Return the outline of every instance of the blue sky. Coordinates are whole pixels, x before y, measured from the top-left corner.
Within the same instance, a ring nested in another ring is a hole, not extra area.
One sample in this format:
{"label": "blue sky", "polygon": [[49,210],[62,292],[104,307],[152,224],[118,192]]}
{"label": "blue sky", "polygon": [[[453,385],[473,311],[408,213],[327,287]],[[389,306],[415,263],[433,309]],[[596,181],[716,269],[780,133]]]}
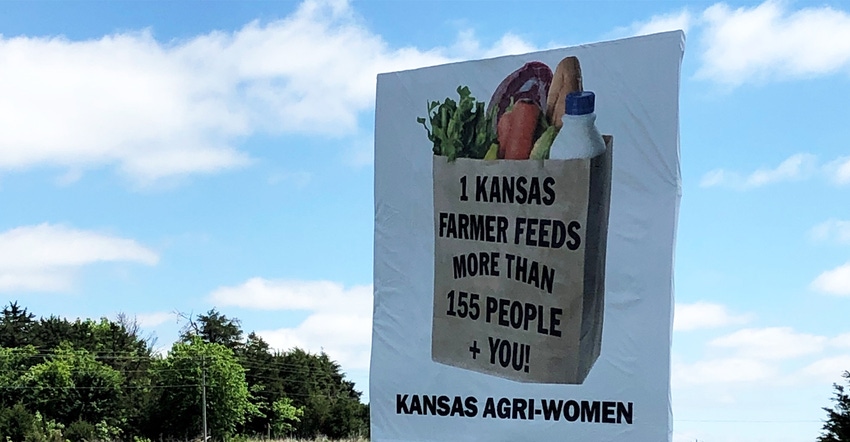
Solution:
{"label": "blue sky", "polygon": [[173,312],[202,313],[214,306],[281,350],[295,346],[328,353],[367,392],[371,311],[373,200],[372,138],[375,74],[453,61],[520,53],[682,28],[687,36],[681,88],[681,142],[683,189],[676,256],[676,316],[672,358],[675,441],[811,441],[818,433],[833,383],[850,364],[850,123],[850,6],[841,2],[755,2],[359,1],[318,0],[302,2],[46,2],[0,2],[0,299],[17,300],[37,315],[61,314],[70,318],[133,315],[168,348],[180,329]]}

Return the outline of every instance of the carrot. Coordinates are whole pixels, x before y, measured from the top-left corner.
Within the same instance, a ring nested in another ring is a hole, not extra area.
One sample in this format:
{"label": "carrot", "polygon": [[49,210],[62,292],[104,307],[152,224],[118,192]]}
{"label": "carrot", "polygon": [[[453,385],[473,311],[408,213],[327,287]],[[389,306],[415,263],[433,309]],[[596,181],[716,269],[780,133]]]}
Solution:
{"label": "carrot", "polygon": [[537,105],[529,102],[521,101],[514,104],[512,109],[503,114],[497,124],[497,135],[500,147],[500,158],[515,160],[528,159],[533,146],[535,132],[540,111]]}

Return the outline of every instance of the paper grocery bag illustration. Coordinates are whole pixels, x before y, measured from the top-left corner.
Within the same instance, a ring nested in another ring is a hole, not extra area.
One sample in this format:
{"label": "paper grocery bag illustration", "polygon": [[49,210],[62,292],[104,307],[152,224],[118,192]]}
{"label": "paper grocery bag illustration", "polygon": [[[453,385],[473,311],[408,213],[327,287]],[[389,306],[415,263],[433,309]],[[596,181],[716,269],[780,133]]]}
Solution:
{"label": "paper grocery bag illustration", "polygon": [[603,322],[606,254],[613,142],[607,135],[605,152],[591,159],[559,160],[484,160],[460,158],[450,162],[446,156],[433,156],[435,251],[432,347],[432,359],[440,363],[522,382],[572,384],[582,384],[600,353]]}

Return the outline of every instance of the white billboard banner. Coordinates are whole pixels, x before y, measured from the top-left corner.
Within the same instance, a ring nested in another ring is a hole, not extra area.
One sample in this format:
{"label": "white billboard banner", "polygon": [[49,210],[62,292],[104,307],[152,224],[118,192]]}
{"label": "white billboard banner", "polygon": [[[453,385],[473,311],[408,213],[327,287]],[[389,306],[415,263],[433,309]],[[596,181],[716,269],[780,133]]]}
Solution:
{"label": "white billboard banner", "polygon": [[678,92],[685,36],[679,31],[594,44],[378,75],[375,146],[375,244],[373,336],[370,381],[372,441],[506,441],[529,440],[656,441],[671,440],[670,357],[673,299],[673,257],[680,190]]}

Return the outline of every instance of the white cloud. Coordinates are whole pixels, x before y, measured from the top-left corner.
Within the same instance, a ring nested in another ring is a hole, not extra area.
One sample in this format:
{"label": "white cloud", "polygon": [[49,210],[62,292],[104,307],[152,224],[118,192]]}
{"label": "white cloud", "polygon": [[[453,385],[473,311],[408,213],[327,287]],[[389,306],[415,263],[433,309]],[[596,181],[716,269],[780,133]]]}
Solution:
{"label": "white cloud", "polygon": [[310,182],[313,176],[308,172],[300,171],[298,172],[278,172],[271,174],[267,180],[268,184],[273,185],[282,183],[286,183],[300,189],[306,187]]}
{"label": "white cloud", "polygon": [[751,316],[745,315],[732,315],[724,305],[705,302],[698,302],[690,304],[676,304],[674,320],[674,331],[688,331],[700,329],[715,328],[731,325],[743,324],[749,322]]}
{"label": "white cloud", "polygon": [[821,352],[827,343],[826,337],[796,332],[788,327],[772,327],[757,329],[753,328],[740,330],[735,332],[715,339],[709,342],[709,346],[732,349],[742,357],[764,360],[783,360]]}
{"label": "white cloud", "polygon": [[0,233],[0,291],[60,291],[70,288],[75,271],[84,266],[100,262],[131,262],[154,266],[159,259],[156,253],[133,240],[91,231],[73,229],[65,226],[48,224],[41,225],[20,227]]}
{"label": "white cloud", "polygon": [[850,296],[850,261],[834,269],[823,272],[811,283],[810,287],[815,290],[829,294],[841,296]]}
{"label": "white cloud", "polygon": [[833,182],[838,185],[843,185],[850,184],[850,157],[841,157],[825,165],[824,170]]}
{"label": "white cloud", "polygon": [[473,30],[466,29],[459,32],[455,42],[449,50],[454,57],[459,58],[487,58],[505,55],[512,55],[532,52],[539,49],[512,32],[504,35],[489,48],[482,47],[481,43]]}
{"label": "white cloud", "polygon": [[850,354],[833,356],[817,360],[803,368],[800,372],[803,375],[811,377],[826,382],[835,382],[839,381],[842,373],[850,368]]}
{"label": "white cloud", "polygon": [[648,20],[634,23],[628,27],[619,29],[614,32],[614,35],[621,36],[628,35],[633,36],[648,35],[667,31],[682,30],[687,34],[689,30],[695,22],[695,18],[691,12],[687,9],[683,9],[679,11],[666,14],[655,15]]}
{"label": "white cloud", "polygon": [[745,176],[739,173],[720,169],[713,170],[705,174],[700,183],[700,187],[715,187],[722,186],[742,190],[755,188],[779,182],[800,180],[812,176],[816,170],[816,157],[810,154],[801,153],[793,155],[774,168],[761,168]]}
{"label": "white cloud", "polygon": [[850,70],[850,14],[827,6],[812,7],[791,11],[787,2],[768,0],[755,7],[744,7],[733,9],[725,3],[718,3],[707,8],[703,13],[700,21],[704,26],[701,43],[704,48],[698,76],[731,86],[769,80],[784,80],[810,77]]}
{"label": "white cloud", "polygon": [[153,312],[151,313],[144,313],[136,315],[135,318],[139,325],[144,328],[153,328],[170,321],[176,322],[178,316],[173,312]]}
{"label": "white cloud", "polygon": [[734,358],[723,358],[700,361],[691,364],[677,363],[672,364],[672,380],[674,384],[681,385],[753,382],[766,380],[775,377],[779,372],[774,365],[756,358],[736,357]]}
{"label": "white cloud", "polygon": [[340,284],[327,281],[278,281],[259,278],[253,278],[240,285],[220,288],[210,294],[209,300],[217,305],[266,310],[295,310],[310,311],[309,316],[297,326],[256,332],[274,348],[283,349],[298,347],[315,352],[324,351],[347,369],[368,368],[371,342],[372,286],[356,286],[347,288]]}
{"label": "white cloud", "polygon": [[[845,333],[832,338],[829,342],[830,346],[841,348],[846,348],[850,349],[850,333]],[[848,369],[850,369],[850,364],[848,364]]]}
{"label": "white cloud", "polygon": [[181,41],[159,43],[149,31],[121,33],[81,42],[58,37],[0,37],[0,68],[4,73],[0,93],[0,170],[21,170],[41,164],[72,170],[60,183],[78,178],[81,171],[98,167],[113,167],[140,184],[190,174],[216,172],[249,164],[252,158],[237,148],[241,139],[258,132],[297,132],[327,136],[356,135],[358,116],[373,107],[376,73],[450,62],[461,56],[491,56],[530,51],[535,49],[516,35],[507,34],[490,47],[483,47],[472,34],[460,36],[456,46],[423,50],[411,47],[395,48],[364,26],[346,0],[306,0],[287,18],[266,23],[253,22],[234,32],[212,32]]}
{"label": "white cloud", "polygon": [[812,228],[810,232],[810,237],[815,240],[820,241],[834,241],[840,243],[850,244],[850,220],[830,219]]}

